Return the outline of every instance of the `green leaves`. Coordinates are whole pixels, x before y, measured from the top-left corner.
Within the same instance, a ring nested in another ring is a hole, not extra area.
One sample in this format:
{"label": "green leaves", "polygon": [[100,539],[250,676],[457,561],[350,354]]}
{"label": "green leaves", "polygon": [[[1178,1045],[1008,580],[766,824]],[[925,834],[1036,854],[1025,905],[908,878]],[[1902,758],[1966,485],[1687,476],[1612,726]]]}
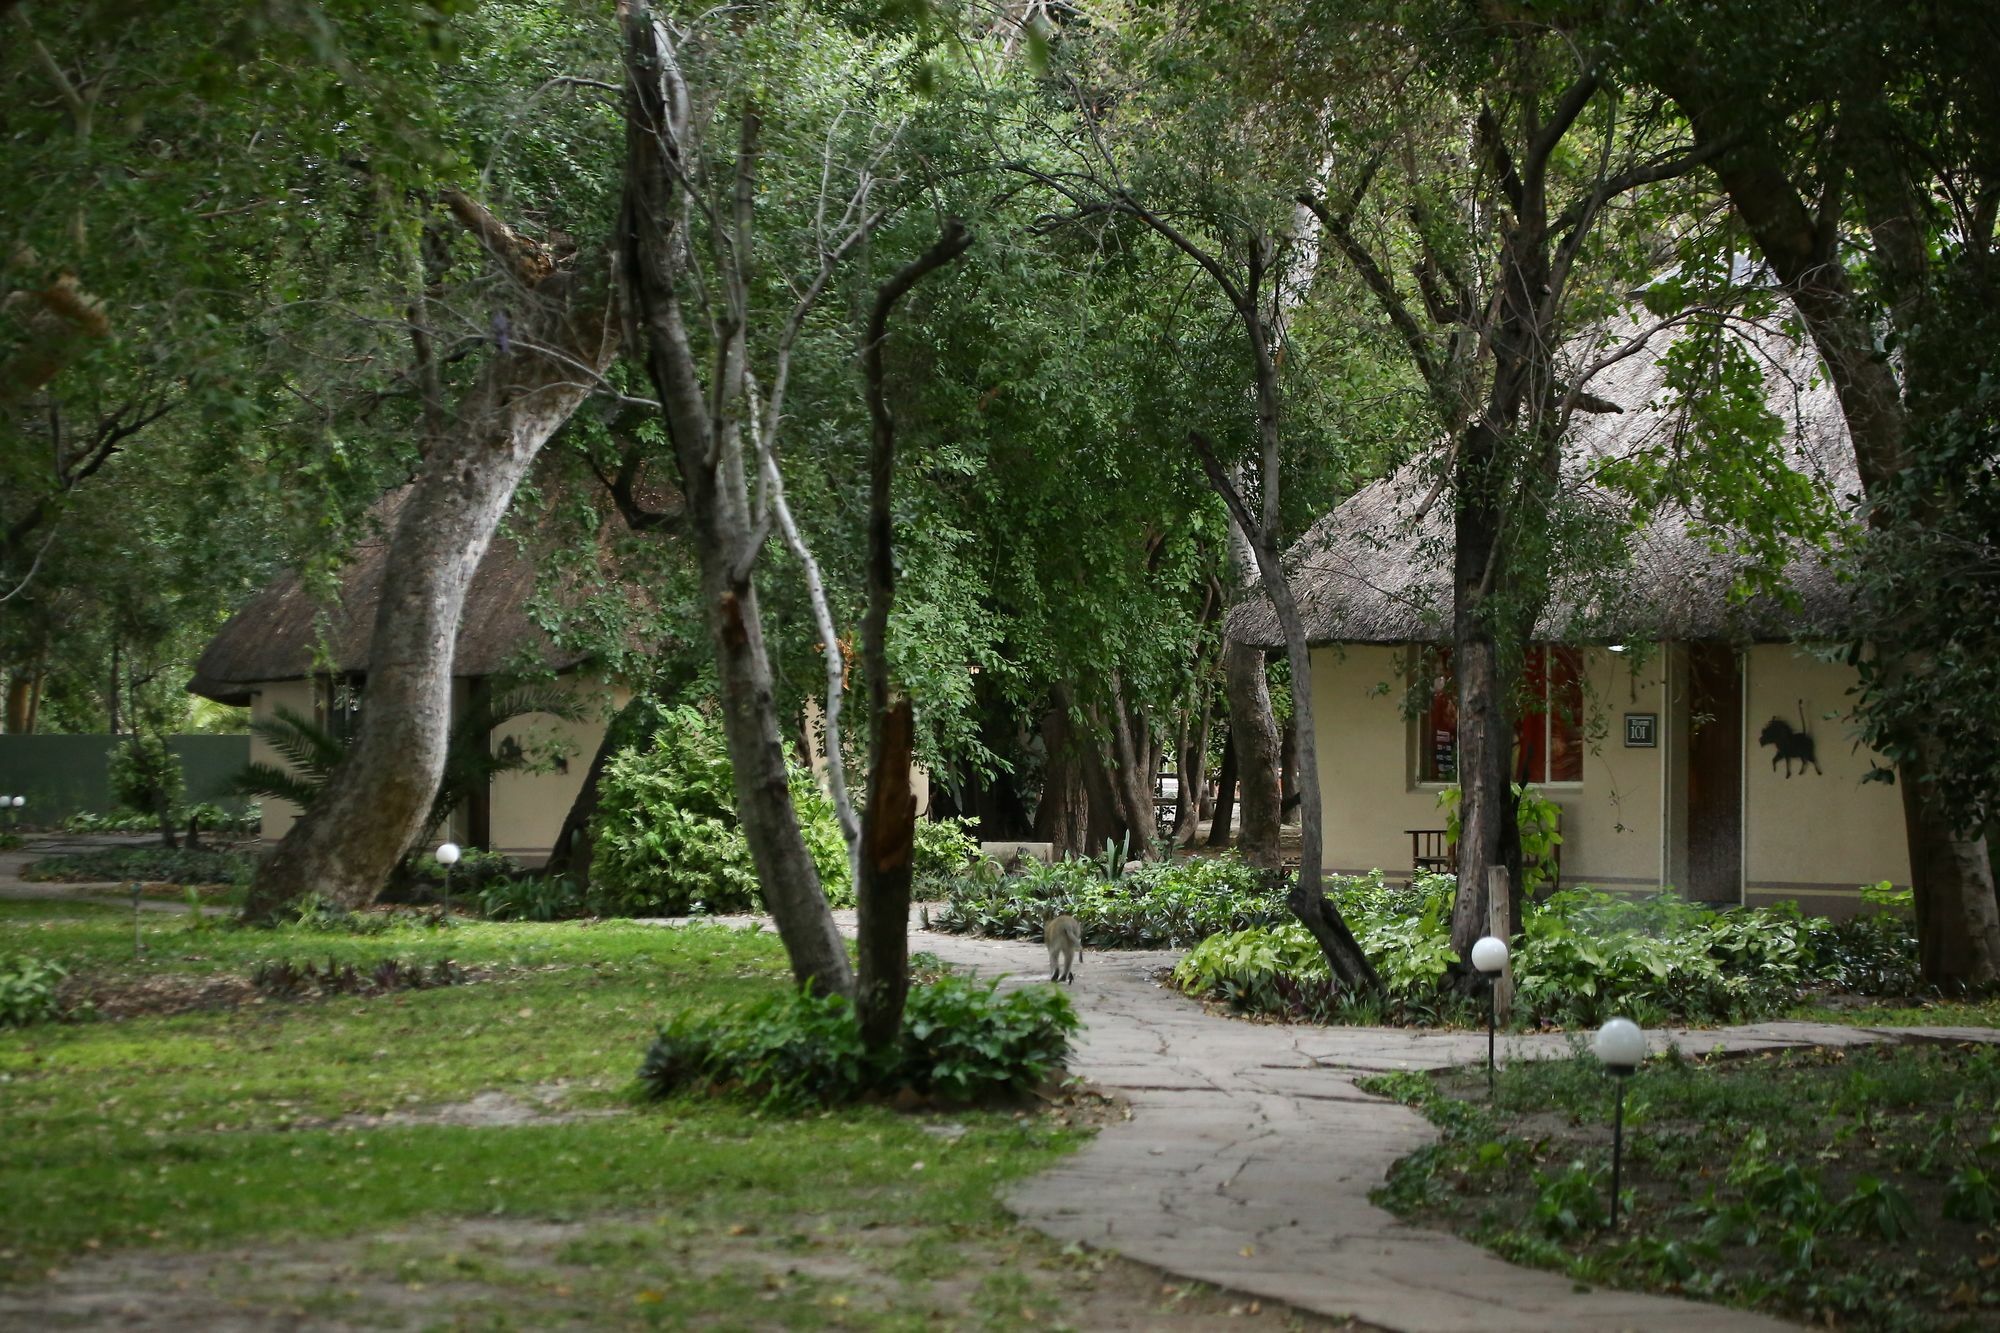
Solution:
{"label": "green leaves", "polygon": [[958,1101],[1031,1088],[1063,1066],[1079,1022],[1065,995],[1051,987],[1028,987],[1000,995],[997,983],[950,974],[910,988],[898,1046],[881,1057],[868,1056],[851,1003],[837,995],[817,996],[802,988],[722,1015],[675,1015],[650,1046],[637,1075],[642,1089],[655,1099],[690,1090],[745,1090],[784,1110],[831,1104],[904,1089]]}
{"label": "green leaves", "polygon": [[[608,762],[601,781],[591,888],[593,905],[605,915],[678,915],[692,911],[725,913],[748,910],[759,901],[754,868],[737,816],[733,773],[719,726],[692,707],[666,709],[650,744],[622,749]],[[809,773],[794,768],[790,783],[792,799],[823,887],[834,902],[852,902],[845,843],[830,804]]]}

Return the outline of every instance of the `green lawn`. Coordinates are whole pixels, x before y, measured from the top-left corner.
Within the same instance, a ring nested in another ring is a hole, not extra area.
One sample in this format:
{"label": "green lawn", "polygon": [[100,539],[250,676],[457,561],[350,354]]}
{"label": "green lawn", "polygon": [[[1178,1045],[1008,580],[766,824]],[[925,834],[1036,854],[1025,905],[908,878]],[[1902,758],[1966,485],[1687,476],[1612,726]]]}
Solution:
{"label": "green lawn", "polygon": [[[446,1278],[467,1290],[448,1310],[534,1308],[531,1324],[620,1310],[646,1323],[696,1320],[738,1309],[750,1291],[778,1326],[920,1327],[943,1300],[976,1321],[1008,1326],[1054,1299],[991,1254],[1021,1244],[994,1201],[998,1187],[1074,1146],[1082,1133],[1053,1118],[992,1111],[916,1116],[863,1106],[796,1119],[770,1119],[742,1102],[692,1101],[641,1107],[630,1102],[631,1075],[656,1024],[670,1012],[727,1004],[789,984],[776,938],[710,928],[669,930],[618,923],[398,925],[381,934],[193,928],[188,918],[149,916],[140,923],[146,954],[135,964],[130,915],[63,903],[0,904],[5,950],[57,959],[80,978],[171,987],[208,974],[245,974],[260,960],[451,959],[485,978],[462,986],[368,997],[254,1002],[235,1009],[0,1030],[0,1278],[15,1287],[79,1257],[144,1246],[176,1251],[354,1236],[350,1270],[407,1283]],[[370,1122],[390,1111],[427,1115],[493,1091],[588,1118],[497,1126]],[[478,1237],[499,1222],[571,1223],[503,1263],[479,1255],[518,1239]],[[934,1279],[974,1274],[969,1290],[945,1299]],[[366,1238],[415,1225],[414,1238],[388,1245]]]}

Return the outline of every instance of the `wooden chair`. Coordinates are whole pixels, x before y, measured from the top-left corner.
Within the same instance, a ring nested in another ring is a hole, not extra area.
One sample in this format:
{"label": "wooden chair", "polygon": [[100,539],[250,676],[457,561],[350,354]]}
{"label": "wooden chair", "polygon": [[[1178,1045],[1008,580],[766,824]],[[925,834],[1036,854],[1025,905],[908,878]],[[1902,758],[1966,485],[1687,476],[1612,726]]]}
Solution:
{"label": "wooden chair", "polygon": [[1456,871],[1455,847],[1447,841],[1447,830],[1441,829],[1414,829],[1406,830],[1412,841],[1412,872],[1452,873]]}

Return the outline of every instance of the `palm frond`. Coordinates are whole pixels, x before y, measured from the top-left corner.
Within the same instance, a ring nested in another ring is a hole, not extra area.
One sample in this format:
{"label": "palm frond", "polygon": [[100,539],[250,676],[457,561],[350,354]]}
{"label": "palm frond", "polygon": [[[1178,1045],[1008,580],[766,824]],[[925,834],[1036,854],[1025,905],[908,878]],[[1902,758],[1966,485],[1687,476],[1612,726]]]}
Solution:
{"label": "palm frond", "polygon": [[231,790],[242,796],[287,801],[303,809],[309,807],[319,795],[321,782],[293,771],[262,762],[251,762],[231,779]]}
{"label": "palm frond", "polygon": [[278,706],[271,718],[252,721],[251,730],[299,772],[322,778],[346,756],[347,745],[311,719],[285,706]]}

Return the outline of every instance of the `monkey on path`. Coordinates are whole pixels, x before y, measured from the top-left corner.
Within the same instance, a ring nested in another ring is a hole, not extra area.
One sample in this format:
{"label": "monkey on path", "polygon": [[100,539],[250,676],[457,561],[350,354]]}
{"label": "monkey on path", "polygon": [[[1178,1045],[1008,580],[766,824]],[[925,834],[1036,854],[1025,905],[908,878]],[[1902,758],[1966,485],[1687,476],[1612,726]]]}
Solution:
{"label": "monkey on path", "polygon": [[1074,984],[1074,964],[1080,957],[1082,946],[1081,924],[1072,916],[1064,914],[1053,917],[1045,923],[1044,935],[1050,961],[1052,983],[1059,981]]}

